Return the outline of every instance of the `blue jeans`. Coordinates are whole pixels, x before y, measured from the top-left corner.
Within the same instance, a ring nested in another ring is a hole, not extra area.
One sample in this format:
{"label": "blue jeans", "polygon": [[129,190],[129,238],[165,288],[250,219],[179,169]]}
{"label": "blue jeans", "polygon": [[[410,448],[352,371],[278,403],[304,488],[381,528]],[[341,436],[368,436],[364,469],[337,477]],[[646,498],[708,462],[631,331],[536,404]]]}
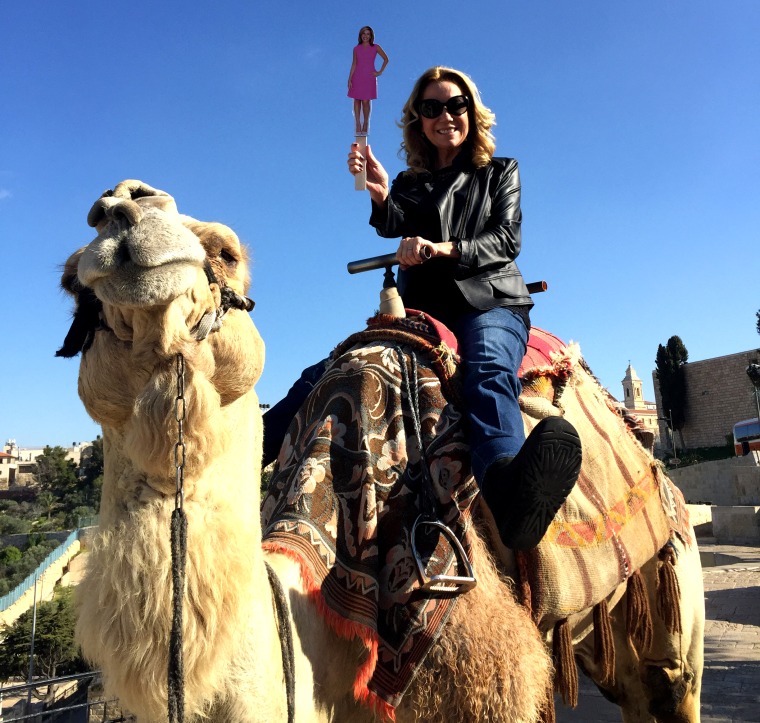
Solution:
{"label": "blue jeans", "polygon": [[290,424],[293,419],[313,388],[319,381],[325,372],[328,359],[324,359],[305,369],[298,380],[292,386],[285,397],[264,413],[263,454],[262,466],[266,466],[276,459]]}
{"label": "blue jeans", "polygon": [[452,328],[458,339],[463,365],[464,400],[467,405],[473,474],[480,485],[489,466],[498,459],[516,456],[525,440],[524,429],[518,401],[522,389],[518,371],[527,347],[528,330],[521,317],[507,308],[498,307],[484,311],[477,311],[466,314],[452,324]]}

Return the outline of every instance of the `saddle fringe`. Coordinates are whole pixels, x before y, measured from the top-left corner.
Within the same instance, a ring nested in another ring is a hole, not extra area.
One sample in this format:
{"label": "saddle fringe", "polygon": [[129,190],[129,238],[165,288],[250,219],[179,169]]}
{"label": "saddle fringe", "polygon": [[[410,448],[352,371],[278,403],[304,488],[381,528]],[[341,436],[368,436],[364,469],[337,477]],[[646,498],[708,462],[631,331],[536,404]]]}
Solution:
{"label": "saddle fringe", "polygon": [[[680,612],[680,587],[675,570],[677,551],[669,542],[659,551],[655,597],[657,613],[670,634],[682,634]],[[645,652],[651,647],[653,639],[653,619],[645,580],[639,569],[628,578],[626,594],[626,632],[629,643],[637,652]],[[574,655],[571,628],[566,617],[555,624],[552,639],[552,654],[555,670],[554,691],[561,696],[564,704],[576,708],[578,701],[578,670]],[[603,686],[615,686],[615,651],[610,614],[607,601],[603,600],[593,607],[594,661],[598,667],[599,683]],[[532,591],[529,579],[529,553],[516,552],[515,556],[518,569],[518,586],[520,602],[532,616]],[[553,697],[550,693],[541,719],[541,723],[556,723],[556,714]]]}
{"label": "saddle fringe", "polygon": [[539,720],[539,723],[556,723],[556,709],[553,696],[553,692],[550,688],[547,692],[546,706],[542,709]]}
{"label": "saddle fringe", "polygon": [[605,598],[593,608],[594,640],[594,662],[599,668],[600,681],[601,686],[613,686],[615,682],[615,653],[614,642],[608,604]]}
{"label": "saddle fringe", "polygon": [[651,647],[653,636],[653,626],[650,605],[643,578],[638,569],[630,577],[627,584],[627,607],[626,611],[627,633],[628,640],[634,649],[641,652],[645,652]]}
{"label": "saddle fringe", "polygon": [[526,610],[534,623],[538,624],[538,620],[534,617],[534,613],[532,603],[532,593],[529,575],[529,553],[515,550],[514,553],[518,569],[519,598],[519,602]]}
{"label": "saddle fringe", "polygon": [[552,645],[552,652],[555,669],[555,679],[554,688],[556,692],[560,694],[565,705],[575,708],[578,702],[578,672],[573,650],[571,629],[567,618],[557,622],[554,627]]}
{"label": "saddle fringe", "polygon": [[670,634],[682,634],[682,627],[680,613],[680,587],[674,566],[677,562],[677,554],[673,545],[669,543],[660,550],[658,557],[657,592],[657,610]]}

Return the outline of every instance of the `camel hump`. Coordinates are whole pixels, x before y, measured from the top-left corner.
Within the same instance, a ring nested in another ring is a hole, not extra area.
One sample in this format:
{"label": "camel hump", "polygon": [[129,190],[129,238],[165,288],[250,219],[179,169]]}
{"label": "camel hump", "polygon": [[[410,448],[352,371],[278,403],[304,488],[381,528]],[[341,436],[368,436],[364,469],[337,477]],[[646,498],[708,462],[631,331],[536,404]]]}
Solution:
{"label": "camel hump", "polygon": [[565,352],[567,344],[557,337],[549,332],[535,326],[531,329],[525,354],[519,370],[519,375],[522,376],[527,370],[552,366],[557,355]]}
{"label": "camel hump", "polygon": [[[418,336],[421,341],[430,343],[439,350],[443,348],[450,352],[450,358],[455,362],[459,362],[459,348],[456,336],[447,326],[428,314],[412,309],[406,309],[406,318],[401,318],[381,313],[368,320],[368,330],[378,337],[387,332],[403,332],[408,336]],[[564,357],[567,353],[568,345],[554,334],[534,326],[530,332],[526,350],[519,371],[521,377],[528,371],[553,367],[559,355]],[[353,335],[335,350],[340,353],[356,342],[357,335]],[[451,376],[451,366],[444,376]],[[388,333],[389,341],[394,334]],[[360,332],[359,336],[364,336],[366,332]]]}

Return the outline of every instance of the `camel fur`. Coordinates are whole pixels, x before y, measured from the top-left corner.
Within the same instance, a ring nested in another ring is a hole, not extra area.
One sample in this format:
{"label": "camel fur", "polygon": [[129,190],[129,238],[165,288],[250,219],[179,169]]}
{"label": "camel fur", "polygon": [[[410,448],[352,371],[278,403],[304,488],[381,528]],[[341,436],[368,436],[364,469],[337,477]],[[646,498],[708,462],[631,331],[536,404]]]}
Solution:
{"label": "camel fur", "polygon": [[[226,225],[202,223],[178,214],[172,197],[137,181],[124,181],[98,200],[87,218],[99,235],[67,261],[61,284],[77,299],[78,309],[61,355],[70,356],[82,350],[78,392],[89,414],[103,427],[105,466],[99,529],[91,541],[86,577],[79,587],[78,639],[87,658],[102,669],[106,688],[143,723],[167,721],[167,676],[171,613],[170,518],[175,507],[178,410],[184,409],[184,509],[188,522],[183,634],[185,720],[236,723],[276,723],[287,720],[287,705],[278,627],[264,562],[269,562],[285,590],[295,645],[295,721],[372,721],[377,717],[353,698],[355,674],[367,653],[360,641],[342,639],[326,623],[307,594],[298,564],[283,554],[262,553],[259,511],[262,424],[255,384],[262,371],[265,347],[247,312],[248,260],[235,234]],[[479,586],[465,597],[395,714],[398,721],[538,722],[546,706],[551,664],[538,633],[480,540],[476,546]],[[184,358],[184,403],[178,403],[178,353]],[[221,316],[222,298],[231,292],[239,304]],[[198,336],[208,317],[215,320],[207,337]]]}

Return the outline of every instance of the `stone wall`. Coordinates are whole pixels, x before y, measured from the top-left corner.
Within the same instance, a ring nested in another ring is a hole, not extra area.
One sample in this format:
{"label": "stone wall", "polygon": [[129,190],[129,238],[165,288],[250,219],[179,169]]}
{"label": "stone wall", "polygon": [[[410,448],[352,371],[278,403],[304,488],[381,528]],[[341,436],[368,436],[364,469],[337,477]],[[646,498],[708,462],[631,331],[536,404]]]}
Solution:
{"label": "stone wall", "polygon": [[683,493],[687,503],[697,503],[723,506],[742,505],[760,505],[760,452],[754,452],[746,456],[701,463],[678,469],[668,469],[667,474]]}
{"label": "stone wall", "polygon": [[760,545],[760,506],[733,506],[731,507],[712,507],[712,533],[714,538],[719,544]]}
{"label": "stone wall", "polygon": [[[26,548],[28,540],[29,534],[41,534],[36,532],[15,534],[0,536],[0,546],[4,547],[12,545],[20,549]],[[40,533],[47,539],[53,539],[62,543],[70,536],[71,530],[66,531],[46,532]]]}
{"label": "stone wall", "polygon": [[[752,384],[746,372],[747,366],[753,362],[760,362],[760,353],[756,349],[738,353],[685,364],[685,372],[687,397],[685,426],[682,431],[685,445],[688,449],[725,445],[727,434],[732,434],[733,426],[737,421],[752,418],[758,415]],[[666,416],[668,410],[663,410],[656,372],[653,372],[653,377],[658,416]],[[660,423],[660,443],[666,449],[670,447],[666,424]],[[677,435],[677,442],[680,447],[680,439]]]}

